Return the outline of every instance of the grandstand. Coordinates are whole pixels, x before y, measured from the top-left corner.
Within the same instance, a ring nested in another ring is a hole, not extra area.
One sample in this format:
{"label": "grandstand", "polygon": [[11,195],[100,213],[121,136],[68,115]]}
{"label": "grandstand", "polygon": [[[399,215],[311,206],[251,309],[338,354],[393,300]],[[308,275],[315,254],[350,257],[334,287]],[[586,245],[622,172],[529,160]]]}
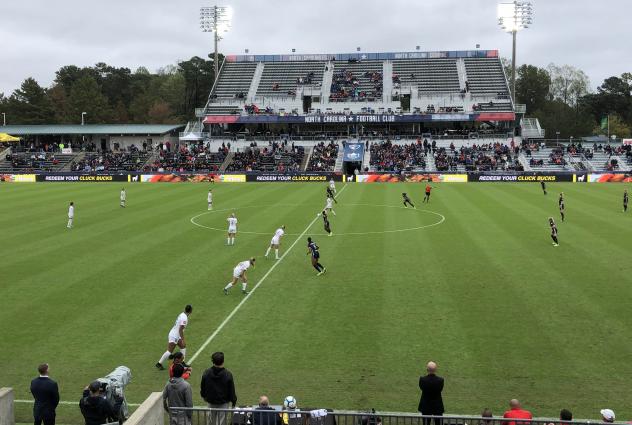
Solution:
{"label": "grandstand", "polygon": [[[388,122],[477,121],[508,123],[515,120],[515,110],[510,98],[507,82],[497,50],[469,51],[289,55],[228,55],[222,65],[218,80],[205,107],[197,111],[198,118],[206,118],[206,124],[236,123],[307,123],[314,122],[310,115],[344,114],[349,115],[357,114],[372,115],[388,114],[411,117],[393,119]],[[275,120],[250,116],[243,120],[240,116],[259,115],[275,115]],[[438,118],[432,115],[456,113],[460,116]],[[246,105],[256,105],[249,110]]]}

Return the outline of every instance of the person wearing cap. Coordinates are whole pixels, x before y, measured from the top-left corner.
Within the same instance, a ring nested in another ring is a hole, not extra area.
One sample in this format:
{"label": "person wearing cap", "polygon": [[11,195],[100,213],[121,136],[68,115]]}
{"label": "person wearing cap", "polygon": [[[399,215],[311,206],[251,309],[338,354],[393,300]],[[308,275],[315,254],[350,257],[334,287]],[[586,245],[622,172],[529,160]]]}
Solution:
{"label": "person wearing cap", "polygon": [[[419,377],[419,387],[422,392],[418,408],[418,410],[422,415],[435,416],[443,416],[444,410],[444,406],[442,398],[442,391],[444,387],[444,379],[436,374],[437,365],[434,361],[428,362],[426,367],[427,375]],[[430,425],[431,419],[427,418],[423,418],[424,425]],[[434,418],[435,425],[440,425],[442,421],[438,418]]]}
{"label": "person wearing cap", "polygon": [[610,409],[602,409],[600,412],[602,419],[604,423],[613,423],[616,419],[614,411]]}
{"label": "person wearing cap", "polygon": [[112,403],[106,399],[101,390],[101,383],[98,381],[94,381],[89,386],[84,389],[82,397],[79,403],[80,409],[85,421],[85,425],[100,425],[110,422],[109,419],[112,418],[118,421],[120,409],[124,399],[114,394],[115,403]]}
{"label": "person wearing cap", "polygon": [[56,409],[60,400],[58,384],[48,376],[49,368],[49,364],[41,364],[38,368],[39,376],[31,381],[30,389],[34,399],[33,413],[35,425],[49,425],[55,425]]}

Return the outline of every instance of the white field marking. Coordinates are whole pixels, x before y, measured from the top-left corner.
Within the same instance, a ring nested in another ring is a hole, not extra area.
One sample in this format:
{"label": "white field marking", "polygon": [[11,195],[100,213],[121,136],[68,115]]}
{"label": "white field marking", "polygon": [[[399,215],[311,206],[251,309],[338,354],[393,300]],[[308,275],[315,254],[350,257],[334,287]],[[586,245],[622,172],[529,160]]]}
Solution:
{"label": "white field marking", "polygon": [[[64,405],[72,405],[79,406],[79,402],[78,400],[76,401],[59,401],[59,404]],[[32,404],[35,402],[32,400],[14,400],[14,403]],[[137,407],[141,405],[138,403],[127,403],[128,406],[133,407]]]}
{"label": "white field marking", "polygon": [[[193,355],[188,362],[190,366],[195,360],[217,336],[254,293],[258,288],[283,260],[308,231],[319,218],[317,215],[307,226],[305,229],[296,239],[283,254],[279,260],[275,261],[271,268],[265,273],[252,289],[232,311],[217,328],[206,340],[202,345]],[[340,195],[346,188],[348,184],[345,184],[341,190],[337,193],[336,197]]]}
{"label": "white field marking", "polygon": [[[399,229],[379,231],[359,232],[333,233],[333,236],[348,236],[353,235],[355,236],[394,233],[398,233],[419,230],[436,226],[442,224],[446,219],[444,215],[433,211],[420,209],[410,209],[412,211],[434,215],[440,218],[438,222],[426,225],[415,227]],[[195,220],[201,216],[212,213],[233,210],[237,210],[241,208],[258,208],[262,205],[256,206],[248,206],[222,210],[204,212],[195,216],[190,219],[191,223],[199,227],[215,231],[224,232],[227,230],[203,225],[196,222]],[[344,204],[337,208],[349,206],[360,206],[377,207],[403,209],[408,209],[408,208],[402,206],[379,204],[372,204],[359,203],[355,204]],[[240,234],[264,235],[271,236],[270,232],[239,231]],[[302,234],[294,233],[286,233],[287,236],[296,236]],[[314,236],[328,236],[324,233],[315,233]]]}

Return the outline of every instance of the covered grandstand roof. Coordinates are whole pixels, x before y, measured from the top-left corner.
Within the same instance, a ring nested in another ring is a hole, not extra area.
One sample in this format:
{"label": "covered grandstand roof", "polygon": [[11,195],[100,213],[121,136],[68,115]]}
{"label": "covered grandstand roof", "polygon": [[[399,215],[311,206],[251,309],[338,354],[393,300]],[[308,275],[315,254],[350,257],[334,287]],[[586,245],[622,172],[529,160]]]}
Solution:
{"label": "covered grandstand roof", "polygon": [[89,124],[85,125],[13,125],[1,126],[0,130],[15,136],[34,135],[162,135],[183,129],[186,125],[182,124],[175,125],[171,124],[164,125],[146,124]]}

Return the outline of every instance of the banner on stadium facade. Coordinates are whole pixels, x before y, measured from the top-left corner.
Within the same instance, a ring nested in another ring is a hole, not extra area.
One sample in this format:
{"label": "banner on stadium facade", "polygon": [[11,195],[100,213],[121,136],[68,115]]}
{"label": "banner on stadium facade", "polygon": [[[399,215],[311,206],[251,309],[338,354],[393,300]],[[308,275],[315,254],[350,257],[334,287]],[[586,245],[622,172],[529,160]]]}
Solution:
{"label": "banner on stadium facade", "polygon": [[327,182],[333,178],[336,181],[342,181],[342,176],[335,174],[308,173],[282,174],[265,173],[261,174],[246,174],[246,181],[251,182]]}
{"label": "banner on stadium facade", "polygon": [[106,175],[88,175],[76,174],[54,175],[36,175],[36,182],[129,182],[129,177],[127,174],[123,175],[116,174]]}
{"label": "banner on stadium facade", "polygon": [[365,146],[364,143],[346,143],[344,147],[343,158],[343,162],[362,162],[364,155],[364,150]]}
{"label": "banner on stadium facade", "polygon": [[184,183],[188,182],[195,183],[233,182],[245,182],[245,175],[222,175],[210,173],[211,174],[148,174],[140,175],[140,183]]}
{"label": "banner on stadium facade", "polygon": [[298,124],[398,124],[440,121],[453,122],[498,121],[515,121],[515,114],[511,112],[498,112],[496,113],[446,113],[424,114],[404,114],[400,115],[392,114],[321,114],[301,116],[295,115],[270,115],[266,114],[248,115],[207,115],[204,120],[204,124],[281,124],[285,123]]}
{"label": "banner on stadium facade", "polygon": [[632,145],[632,139],[622,139],[622,143],[624,146],[628,145]]}
{"label": "banner on stadium facade", "polygon": [[628,173],[607,173],[605,174],[589,174],[587,179],[589,183],[632,183],[632,174]]}
{"label": "banner on stadium facade", "polygon": [[496,174],[474,173],[468,173],[468,181],[473,182],[543,182],[575,182],[575,175],[567,173],[537,174]]}
{"label": "banner on stadium facade", "polygon": [[355,176],[355,181],[359,183],[380,183],[415,182],[419,183],[424,182],[434,182],[438,183],[443,182],[449,183],[458,182],[468,182],[468,174],[416,174],[379,174],[359,175]]}
{"label": "banner on stadium facade", "polygon": [[0,182],[36,182],[36,175],[34,174],[1,174],[0,177]]}

